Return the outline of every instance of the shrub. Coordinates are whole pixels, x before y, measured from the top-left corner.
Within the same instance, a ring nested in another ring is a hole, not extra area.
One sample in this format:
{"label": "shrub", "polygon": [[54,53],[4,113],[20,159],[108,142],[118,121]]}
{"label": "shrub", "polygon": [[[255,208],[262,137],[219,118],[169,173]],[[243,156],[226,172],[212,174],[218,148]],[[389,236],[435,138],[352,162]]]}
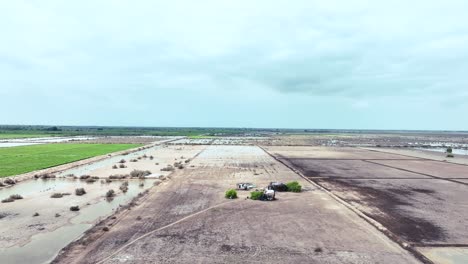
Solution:
{"label": "shrub", "polygon": [[91,176],[89,175],[81,175],[79,178],[79,179],[84,180],[91,178]]}
{"label": "shrub", "polygon": [[55,193],[51,195],[51,198],[62,198],[63,196],[63,194],[61,193]]}
{"label": "shrub", "polygon": [[96,182],[96,179],[94,178],[88,178],[87,180],[86,178],[86,183],[92,183]]}
{"label": "shrub", "polygon": [[21,195],[17,194],[12,194],[14,195],[10,195],[10,198],[14,200],[24,199],[23,198]]}
{"label": "shrub", "polygon": [[168,165],[164,168],[161,168],[161,171],[174,171],[174,167],[172,165]]}
{"label": "shrub", "polygon": [[5,198],[7,199],[4,199],[0,202],[5,203],[14,202],[14,199],[10,198]]}
{"label": "shrub", "polygon": [[79,206],[71,206],[70,209],[70,211],[79,211],[80,210]]}
{"label": "shrub", "polygon": [[109,198],[111,198],[115,196],[115,191],[112,189],[110,190],[106,193],[106,197]]}
{"label": "shrub", "polygon": [[33,217],[35,217],[39,216],[39,213],[35,212],[33,215]]}
{"label": "shrub", "polygon": [[118,175],[111,175],[110,174],[109,179],[124,179],[129,177],[129,175],[127,174],[122,174]]}
{"label": "shrub", "polygon": [[140,170],[133,170],[130,174],[131,177],[135,177],[142,178],[151,174],[151,172],[147,170],[146,171]]}
{"label": "shrub", "polygon": [[128,190],[128,182],[123,182],[119,188],[122,192],[126,193]]}
{"label": "shrub", "polygon": [[113,169],[117,169],[119,167],[117,165],[113,165],[112,168]]}
{"label": "shrub", "polygon": [[453,149],[450,147],[449,146],[446,150],[446,153],[451,154],[453,153]]}
{"label": "shrub", "polygon": [[119,168],[125,168],[127,167],[123,164],[121,164],[120,163]]}
{"label": "shrub", "polygon": [[237,198],[237,194],[236,190],[232,189],[228,189],[230,190],[227,190],[225,194],[225,198],[232,199],[233,199]]}
{"label": "shrub", "polygon": [[446,157],[450,158],[454,158],[454,155],[450,153],[449,154],[448,153]]}
{"label": "shrub", "polygon": [[124,159],[122,159],[118,162],[122,164],[126,162],[126,160]]}
{"label": "shrub", "polygon": [[138,160],[136,159],[130,159],[130,162],[138,162]]}
{"label": "shrub", "polygon": [[151,161],[152,160],[155,158],[152,156],[149,157]]}
{"label": "shrub", "polygon": [[297,181],[292,181],[294,182],[289,182],[286,184],[287,188],[288,191],[291,192],[301,192],[302,187],[301,186]]}
{"label": "shrub", "polygon": [[108,227],[103,227],[103,229],[102,230],[106,232],[110,230],[109,229]]}
{"label": "shrub", "polygon": [[86,194],[86,192],[84,188],[78,188],[75,190],[75,194],[78,196],[81,196],[85,194]]}
{"label": "shrub", "polygon": [[14,185],[16,182],[14,179],[8,178],[4,180],[4,183],[10,185]]}
{"label": "shrub", "polygon": [[261,191],[252,191],[250,195],[250,199],[254,200],[258,200],[263,196],[263,192]]}

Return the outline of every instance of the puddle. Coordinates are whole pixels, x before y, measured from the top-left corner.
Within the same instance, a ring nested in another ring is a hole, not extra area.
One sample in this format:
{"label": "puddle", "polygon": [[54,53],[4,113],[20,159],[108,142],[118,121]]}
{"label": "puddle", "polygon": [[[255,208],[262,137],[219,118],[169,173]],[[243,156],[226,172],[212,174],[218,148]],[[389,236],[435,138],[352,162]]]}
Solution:
{"label": "puddle", "polygon": [[93,225],[89,224],[76,224],[74,225],[64,226],[52,232],[39,234],[33,237],[31,242],[22,247],[14,247],[0,250],[0,256],[3,263],[27,264],[34,263],[49,263],[63,247],[77,238],[89,228]]}
{"label": "puddle", "polygon": [[434,262],[440,264],[464,264],[468,263],[468,248],[441,247],[439,248],[419,248],[420,251],[427,257]]}

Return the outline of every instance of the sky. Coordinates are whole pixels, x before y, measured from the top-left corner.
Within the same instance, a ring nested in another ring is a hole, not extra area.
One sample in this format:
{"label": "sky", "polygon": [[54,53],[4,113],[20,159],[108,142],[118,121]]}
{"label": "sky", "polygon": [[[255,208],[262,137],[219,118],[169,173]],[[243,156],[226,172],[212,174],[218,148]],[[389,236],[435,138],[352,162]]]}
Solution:
{"label": "sky", "polygon": [[468,0],[381,1],[333,0],[278,0],[142,1],[93,1],[0,0],[0,124],[221,127],[363,129],[468,130]]}

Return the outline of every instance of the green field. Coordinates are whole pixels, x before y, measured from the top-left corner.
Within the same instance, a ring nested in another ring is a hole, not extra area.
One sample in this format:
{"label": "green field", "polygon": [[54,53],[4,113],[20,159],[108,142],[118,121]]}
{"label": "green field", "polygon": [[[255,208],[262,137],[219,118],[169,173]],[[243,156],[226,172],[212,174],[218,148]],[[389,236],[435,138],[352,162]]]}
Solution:
{"label": "green field", "polygon": [[14,147],[4,148],[0,148],[0,177],[15,175],[55,166],[109,153],[141,146],[140,144],[45,144],[43,145],[37,145]]}

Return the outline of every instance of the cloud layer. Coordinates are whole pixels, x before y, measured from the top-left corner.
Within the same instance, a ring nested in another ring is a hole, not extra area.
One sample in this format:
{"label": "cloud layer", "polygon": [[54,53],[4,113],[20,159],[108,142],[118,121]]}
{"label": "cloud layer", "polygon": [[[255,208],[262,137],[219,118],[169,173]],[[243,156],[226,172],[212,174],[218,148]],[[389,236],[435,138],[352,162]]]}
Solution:
{"label": "cloud layer", "polygon": [[0,4],[0,95],[2,99],[0,123],[136,125],[159,126],[232,126],[326,128],[436,129],[468,129],[457,117],[468,110],[468,79],[465,75],[468,71],[468,5],[466,1],[340,1],[214,1],[5,1]]}

